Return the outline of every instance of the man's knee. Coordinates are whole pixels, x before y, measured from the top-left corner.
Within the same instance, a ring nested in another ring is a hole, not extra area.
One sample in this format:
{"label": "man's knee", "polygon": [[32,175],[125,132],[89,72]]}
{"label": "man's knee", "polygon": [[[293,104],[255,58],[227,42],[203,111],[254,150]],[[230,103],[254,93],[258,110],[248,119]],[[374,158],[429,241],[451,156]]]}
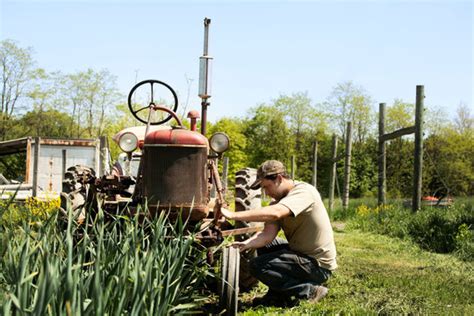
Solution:
{"label": "man's knee", "polygon": [[251,275],[255,277],[258,277],[262,272],[263,264],[259,258],[260,257],[255,257],[249,261],[249,270]]}

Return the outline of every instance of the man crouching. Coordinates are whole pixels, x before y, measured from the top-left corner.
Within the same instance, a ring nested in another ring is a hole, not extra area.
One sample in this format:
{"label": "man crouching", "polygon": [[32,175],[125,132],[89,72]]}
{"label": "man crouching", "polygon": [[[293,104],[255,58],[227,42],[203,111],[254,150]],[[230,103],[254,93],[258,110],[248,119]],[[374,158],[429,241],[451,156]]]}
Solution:
{"label": "man crouching", "polygon": [[[264,230],[241,242],[235,242],[231,245],[242,252],[248,249],[257,249],[258,256],[250,261],[250,273],[270,288],[264,297],[254,301],[254,305],[272,305],[283,306],[289,304],[293,298],[300,299],[306,299],[317,302],[327,295],[328,289],[322,285],[331,275],[336,268],[336,249],[329,217],[318,192],[312,185],[290,179],[282,163],[275,160],[270,160],[263,163],[258,169],[256,181],[251,185],[252,189],[262,188],[266,194],[273,199],[270,205],[262,208],[239,212],[232,212],[222,208],[222,215],[229,219],[240,221],[265,222]],[[284,231],[286,240],[277,237],[280,228]]]}

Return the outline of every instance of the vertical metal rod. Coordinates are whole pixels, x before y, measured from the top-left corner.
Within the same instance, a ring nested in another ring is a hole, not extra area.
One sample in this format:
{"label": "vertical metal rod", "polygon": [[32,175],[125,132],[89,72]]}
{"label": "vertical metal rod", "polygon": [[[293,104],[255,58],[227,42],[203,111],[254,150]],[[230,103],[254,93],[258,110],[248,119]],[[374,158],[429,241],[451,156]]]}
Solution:
{"label": "vertical metal rod", "polygon": [[317,158],[318,146],[318,142],[316,141],[314,141],[313,146],[313,169],[312,180],[312,184],[316,189],[317,185]]}
{"label": "vertical metal rod", "polygon": [[352,122],[347,122],[346,143],[345,154],[344,175],[343,198],[342,202],[343,210],[347,210],[349,202],[350,181],[351,161],[352,139]]}
{"label": "vertical metal rod", "polygon": [[206,100],[204,98],[201,104],[202,109],[201,116],[201,134],[205,136],[206,136],[207,130],[207,108],[209,104]]}
{"label": "vertical metal rod", "polygon": [[416,85],[416,102],[415,125],[415,146],[414,153],[415,157],[414,174],[414,184],[413,193],[412,210],[415,212],[421,208],[422,184],[423,155],[423,123],[424,101],[425,96],[424,93],[424,85]]}
{"label": "vertical metal rod", "polygon": [[379,131],[378,150],[377,154],[378,174],[378,205],[386,204],[385,193],[387,173],[387,162],[385,152],[385,141],[381,139],[385,132],[385,103],[379,103]]}
{"label": "vertical metal rod", "polygon": [[[210,104],[207,100],[207,98],[202,98],[201,107],[202,108],[201,115],[201,133],[202,135],[206,135],[207,131],[207,108]],[[209,26],[212,20],[206,17],[204,20],[204,40],[203,55],[204,57],[208,56],[209,42]],[[204,77],[207,78],[207,75]],[[207,87],[208,83],[206,83]]]}
{"label": "vertical metal rod", "polygon": [[295,179],[296,167],[296,159],[295,155],[292,155],[291,164],[291,179]]}
{"label": "vertical metal rod", "polygon": [[228,169],[229,159],[228,157],[224,157],[223,160],[223,173],[222,178],[223,190],[226,191],[227,189],[228,180],[227,182],[228,175]]}
{"label": "vertical metal rod", "polygon": [[337,146],[337,142],[338,142],[336,134],[333,134],[332,141],[332,152],[331,167],[330,171],[329,192],[329,212],[333,212],[334,202],[334,196],[335,180],[336,172]]}
{"label": "vertical metal rod", "polygon": [[211,19],[210,19],[206,17],[204,20],[204,28],[205,26],[204,35],[204,40],[203,55],[206,56],[208,55],[208,50],[209,26],[210,22],[211,24]]}
{"label": "vertical metal rod", "polygon": [[40,149],[40,137],[35,137],[34,157],[33,158],[33,175],[32,192],[32,196],[35,197],[37,196],[38,178],[39,159]]}
{"label": "vertical metal rod", "polygon": [[385,141],[381,139],[385,132],[385,115],[386,103],[379,103],[379,123],[378,130],[379,134],[378,143],[378,199],[378,205],[386,204],[386,154]]}

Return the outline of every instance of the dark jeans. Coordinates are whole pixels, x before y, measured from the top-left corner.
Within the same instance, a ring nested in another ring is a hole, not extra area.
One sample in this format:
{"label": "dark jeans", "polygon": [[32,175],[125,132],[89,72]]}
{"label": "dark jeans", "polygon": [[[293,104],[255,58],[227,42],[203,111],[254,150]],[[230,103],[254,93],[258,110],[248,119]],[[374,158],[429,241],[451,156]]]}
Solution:
{"label": "dark jeans", "polygon": [[269,292],[276,295],[289,299],[293,296],[300,299],[306,299],[310,297],[315,285],[319,285],[323,283],[331,276],[331,272],[324,268],[320,267],[315,259],[291,250],[286,240],[277,237],[271,244],[257,250],[258,256],[249,262],[251,274],[269,287]]}

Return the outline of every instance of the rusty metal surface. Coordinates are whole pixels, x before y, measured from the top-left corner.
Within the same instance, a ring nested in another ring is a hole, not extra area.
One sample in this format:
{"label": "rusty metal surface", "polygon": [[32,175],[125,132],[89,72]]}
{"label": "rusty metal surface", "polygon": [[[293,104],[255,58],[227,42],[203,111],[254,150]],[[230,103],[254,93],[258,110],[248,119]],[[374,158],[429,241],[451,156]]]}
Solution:
{"label": "rusty metal surface", "polygon": [[260,226],[254,226],[245,228],[241,228],[228,230],[223,230],[222,232],[222,236],[224,237],[228,236],[232,236],[244,234],[257,232],[262,231],[264,227],[263,225],[258,225]]}
{"label": "rusty metal surface", "polygon": [[142,158],[143,167],[142,172],[137,185],[136,192],[142,192],[138,198],[143,200],[147,199],[148,206],[159,207],[160,210],[165,209],[178,210],[182,208],[190,212],[192,205],[191,218],[194,220],[200,219],[207,216],[208,192],[207,151],[207,147],[197,147],[183,146],[177,147],[161,146],[145,147],[146,149]]}
{"label": "rusty metal surface", "polygon": [[145,139],[145,147],[151,144],[172,144],[191,145],[195,145],[208,146],[208,141],[206,137],[197,132],[181,129],[174,129],[170,130],[161,130],[148,133]]}
{"label": "rusty metal surface", "polygon": [[46,145],[67,146],[84,146],[95,147],[97,144],[98,140],[94,139],[44,139],[42,138],[40,142],[42,145]]}
{"label": "rusty metal surface", "polygon": [[[4,141],[0,142],[0,156],[14,154],[27,151],[28,143],[34,143],[31,137],[27,137],[23,138]],[[93,139],[59,139],[45,138],[41,138],[40,144],[43,145],[73,146],[89,146],[91,147],[96,146],[97,140]]]}

